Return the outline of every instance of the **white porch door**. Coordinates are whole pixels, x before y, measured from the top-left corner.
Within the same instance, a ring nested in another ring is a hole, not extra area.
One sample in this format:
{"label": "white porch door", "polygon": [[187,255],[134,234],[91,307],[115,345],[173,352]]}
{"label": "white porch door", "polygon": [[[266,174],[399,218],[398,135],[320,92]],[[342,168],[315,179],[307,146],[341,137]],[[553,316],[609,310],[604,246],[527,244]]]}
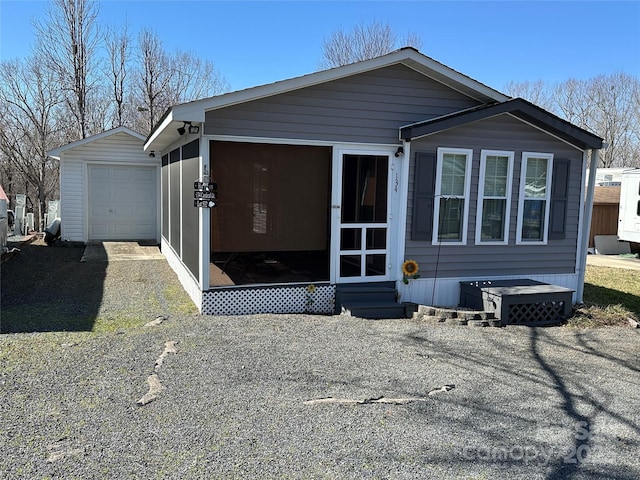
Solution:
{"label": "white porch door", "polygon": [[390,223],[391,211],[390,172],[393,154],[386,151],[348,150],[337,150],[334,159],[332,199],[332,257],[331,280],[337,283],[348,283],[385,281],[390,279],[391,258],[390,251]]}

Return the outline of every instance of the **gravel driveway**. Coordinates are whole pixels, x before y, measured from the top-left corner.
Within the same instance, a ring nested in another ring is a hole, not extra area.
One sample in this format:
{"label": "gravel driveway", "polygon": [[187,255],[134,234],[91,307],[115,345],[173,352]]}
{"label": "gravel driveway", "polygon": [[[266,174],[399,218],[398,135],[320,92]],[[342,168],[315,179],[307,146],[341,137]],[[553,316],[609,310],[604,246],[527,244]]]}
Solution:
{"label": "gravel driveway", "polygon": [[[160,295],[154,281],[136,285],[140,321],[120,330],[14,333],[0,335],[0,478],[163,479],[272,478],[499,479],[636,479],[640,477],[640,332],[622,327],[596,330],[512,327],[488,329],[450,326],[406,319],[375,321],[339,316],[269,315],[238,317],[206,317],[175,310],[181,303],[171,296],[168,302],[148,301]],[[146,261],[129,264],[127,270],[174,282],[164,262]],[[96,311],[102,316],[112,300],[117,311],[123,302],[106,291]],[[120,284],[109,275],[128,275],[108,266],[102,283],[108,287]],[[156,326],[141,326],[159,311],[167,319]]]}

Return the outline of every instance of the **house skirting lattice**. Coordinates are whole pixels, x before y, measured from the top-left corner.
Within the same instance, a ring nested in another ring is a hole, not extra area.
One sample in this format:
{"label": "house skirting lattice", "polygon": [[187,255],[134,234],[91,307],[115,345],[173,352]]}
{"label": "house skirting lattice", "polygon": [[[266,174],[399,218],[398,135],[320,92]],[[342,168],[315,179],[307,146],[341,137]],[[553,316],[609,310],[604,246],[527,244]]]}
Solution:
{"label": "house skirting lattice", "polygon": [[266,286],[254,287],[222,288],[203,292],[202,307],[202,314],[209,315],[242,315],[268,313],[307,313],[330,314],[334,312],[335,296],[335,285],[321,284],[306,285]]}

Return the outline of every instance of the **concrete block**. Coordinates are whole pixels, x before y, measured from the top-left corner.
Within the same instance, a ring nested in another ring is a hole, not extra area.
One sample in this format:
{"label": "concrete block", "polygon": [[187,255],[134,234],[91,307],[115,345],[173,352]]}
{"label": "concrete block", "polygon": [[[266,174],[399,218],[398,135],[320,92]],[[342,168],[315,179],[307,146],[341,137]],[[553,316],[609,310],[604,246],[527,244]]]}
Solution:
{"label": "concrete block", "polygon": [[617,235],[596,235],[594,238],[595,248],[596,254],[608,255],[631,254],[630,243],[625,241],[619,241]]}

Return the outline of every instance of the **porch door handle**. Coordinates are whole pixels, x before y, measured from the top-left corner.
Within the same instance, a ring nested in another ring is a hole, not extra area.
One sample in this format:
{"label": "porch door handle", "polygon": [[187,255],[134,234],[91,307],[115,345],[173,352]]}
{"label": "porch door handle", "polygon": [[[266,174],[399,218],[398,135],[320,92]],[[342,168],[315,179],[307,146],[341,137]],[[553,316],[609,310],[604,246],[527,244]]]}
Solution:
{"label": "porch door handle", "polygon": [[340,209],[342,207],[339,205],[332,205],[332,208],[336,209]]}

